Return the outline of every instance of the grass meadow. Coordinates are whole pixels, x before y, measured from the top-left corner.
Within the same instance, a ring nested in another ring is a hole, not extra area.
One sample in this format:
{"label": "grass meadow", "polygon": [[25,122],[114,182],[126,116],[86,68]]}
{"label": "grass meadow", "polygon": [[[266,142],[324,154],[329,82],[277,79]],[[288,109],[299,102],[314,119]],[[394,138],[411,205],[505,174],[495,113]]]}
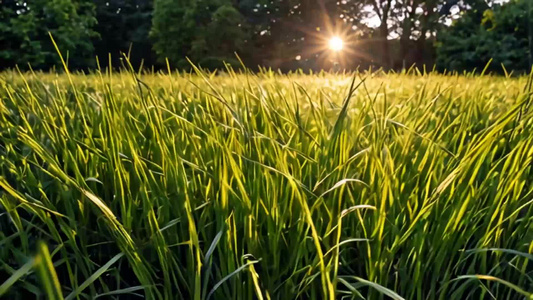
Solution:
{"label": "grass meadow", "polygon": [[467,73],[446,76],[412,70],[401,73],[367,72],[344,74],[280,74],[267,70],[255,74],[229,71],[217,74],[197,70],[191,73],[172,73],[96,72],[89,74],[0,72],[0,297],[15,299],[251,299],[533,299],[533,124],[532,77],[481,76]]}

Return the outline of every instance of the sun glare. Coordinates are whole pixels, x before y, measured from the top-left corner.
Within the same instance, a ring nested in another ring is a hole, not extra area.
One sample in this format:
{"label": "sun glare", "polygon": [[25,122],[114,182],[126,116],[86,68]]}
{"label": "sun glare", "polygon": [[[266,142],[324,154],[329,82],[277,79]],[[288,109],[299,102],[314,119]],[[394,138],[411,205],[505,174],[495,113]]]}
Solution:
{"label": "sun glare", "polygon": [[329,48],[334,51],[339,51],[343,49],[343,41],[341,38],[337,37],[334,37],[329,40]]}

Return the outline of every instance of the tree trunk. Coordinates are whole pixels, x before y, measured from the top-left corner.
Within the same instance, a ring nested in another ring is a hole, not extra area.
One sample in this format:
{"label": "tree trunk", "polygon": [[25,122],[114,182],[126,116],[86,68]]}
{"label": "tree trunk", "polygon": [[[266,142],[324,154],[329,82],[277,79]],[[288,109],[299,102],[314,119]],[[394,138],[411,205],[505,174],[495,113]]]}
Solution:
{"label": "tree trunk", "polygon": [[426,9],[425,13],[421,20],[421,34],[418,40],[417,45],[417,51],[418,55],[417,60],[423,64],[427,64],[426,57],[426,46],[427,34],[430,33],[431,29],[434,28],[432,22],[436,22],[430,18],[432,18],[434,13],[435,3],[432,1],[427,1],[425,9]]}
{"label": "tree trunk", "polygon": [[414,14],[416,7],[416,3],[411,6],[411,11],[403,21],[402,28],[402,35],[400,38],[401,55],[402,63],[402,68],[406,68],[407,64],[411,64],[413,63],[412,59],[409,59],[408,55],[411,45],[410,40],[411,42],[411,37],[413,26],[412,18],[414,20]]}
{"label": "tree trunk", "polygon": [[381,51],[382,57],[382,66],[386,69],[387,69],[391,67],[390,56],[390,52],[389,43],[387,39],[389,34],[389,30],[387,24],[387,20],[388,19],[384,18],[381,23],[379,30],[380,34]]}
{"label": "tree trunk", "polygon": [[[533,65],[533,19],[532,21],[533,15],[533,4],[530,0],[528,9],[529,13],[528,12],[529,17],[527,19],[529,23],[528,29],[529,51],[529,65],[530,69]],[[531,69],[530,70],[527,71],[531,71]]]}

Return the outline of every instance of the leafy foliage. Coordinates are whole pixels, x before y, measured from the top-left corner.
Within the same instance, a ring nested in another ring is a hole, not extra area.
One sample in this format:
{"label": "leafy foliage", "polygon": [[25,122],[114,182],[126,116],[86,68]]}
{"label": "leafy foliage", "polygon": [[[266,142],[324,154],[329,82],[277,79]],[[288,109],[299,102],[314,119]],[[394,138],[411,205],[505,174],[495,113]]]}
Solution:
{"label": "leafy foliage", "polygon": [[472,10],[468,12],[459,19],[450,27],[440,33],[437,45],[437,64],[441,69],[456,70],[472,70],[476,68],[481,71],[489,61],[493,60],[490,70],[502,72],[501,64],[509,70],[526,71],[530,70],[529,25],[532,7],[529,0],[513,0],[503,5],[497,5],[492,8],[484,10]]}
{"label": "leafy foliage", "polygon": [[[318,6],[315,0],[242,0],[238,1],[222,0],[62,0],[44,1],[0,0],[0,68],[11,68],[17,64],[26,67],[30,63],[34,69],[47,69],[60,63],[47,33],[51,30],[72,69],[95,67],[94,56],[99,57],[100,66],[105,67],[109,62],[115,67],[124,67],[123,54],[129,54],[129,62],[136,69],[142,66],[162,68],[168,59],[176,68],[190,68],[185,56],[210,69],[224,67],[222,60],[235,66],[240,65],[233,54],[237,52],[247,65],[273,67],[286,71],[299,68],[319,70],[331,67],[337,59],[332,57],[325,45],[331,36],[340,35],[347,41],[341,65],[346,69],[365,68],[372,66],[400,69],[414,63],[432,65],[435,60],[435,39],[438,34],[439,64],[443,68],[471,69],[484,64],[487,59],[494,58],[496,69],[501,62],[511,69],[523,70],[527,56],[520,55],[526,42],[523,34],[529,35],[527,49],[533,49],[533,24],[524,24],[525,0],[515,1],[503,7],[517,7],[506,9],[494,4],[495,0],[323,0]],[[451,29],[446,24],[452,19],[458,19]],[[533,54],[529,54],[528,62],[533,63]],[[490,12],[483,18],[483,12],[490,8]],[[514,20],[520,29],[514,31]],[[474,28],[477,34],[470,34]]]}
{"label": "leafy foliage", "polygon": [[149,67],[156,63],[156,59],[155,54],[152,50],[152,44],[149,38],[149,34],[152,24],[153,0],[95,0],[97,25],[93,28],[100,35],[92,40],[95,48],[95,55],[99,57],[101,65],[108,64],[108,55],[112,54],[112,63],[115,67],[121,66],[120,59],[124,54],[130,54],[129,60],[134,67],[138,67],[143,63]]}
{"label": "leafy foliage", "polygon": [[197,48],[190,56],[203,67],[210,67],[204,64],[203,57],[218,57],[220,61],[226,58],[231,58],[236,53],[246,54],[246,45],[250,38],[247,28],[246,22],[243,16],[231,5],[226,4],[216,9],[211,16],[211,20],[206,26],[202,34],[198,35],[193,43],[204,45],[200,52]]}
{"label": "leafy foliage", "polygon": [[196,61],[200,61],[206,58],[210,61],[232,57],[234,52],[241,52],[246,50],[245,45],[248,41],[249,35],[246,21],[237,9],[233,7],[230,1],[209,0],[197,1],[175,0],[155,0],[153,22],[151,36],[154,41],[154,47],[162,63],[167,58],[174,64],[178,66],[186,66],[185,56],[187,56]]}
{"label": "leafy foliage", "polygon": [[60,60],[47,32],[52,34],[64,56],[72,68],[76,68],[89,66],[94,60],[92,56],[93,46],[90,39],[96,35],[92,28],[96,22],[92,1],[80,0],[36,0],[32,1],[2,0],[0,4],[0,66],[11,67],[18,65],[23,68],[27,68],[28,64],[35,68],[47,68],[60,65]]}

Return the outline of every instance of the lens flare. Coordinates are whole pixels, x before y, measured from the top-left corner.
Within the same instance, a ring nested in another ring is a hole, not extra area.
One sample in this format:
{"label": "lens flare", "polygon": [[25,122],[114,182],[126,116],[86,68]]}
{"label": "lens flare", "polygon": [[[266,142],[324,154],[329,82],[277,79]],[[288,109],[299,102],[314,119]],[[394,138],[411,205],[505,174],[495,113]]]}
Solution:
{"label": "lens flare", "polygon": [[336,37],[331,38],[329,41],[329,48],[334,51],[341,51],[343,48],[343,44],[344,44],[342,39],[336,36]]}

